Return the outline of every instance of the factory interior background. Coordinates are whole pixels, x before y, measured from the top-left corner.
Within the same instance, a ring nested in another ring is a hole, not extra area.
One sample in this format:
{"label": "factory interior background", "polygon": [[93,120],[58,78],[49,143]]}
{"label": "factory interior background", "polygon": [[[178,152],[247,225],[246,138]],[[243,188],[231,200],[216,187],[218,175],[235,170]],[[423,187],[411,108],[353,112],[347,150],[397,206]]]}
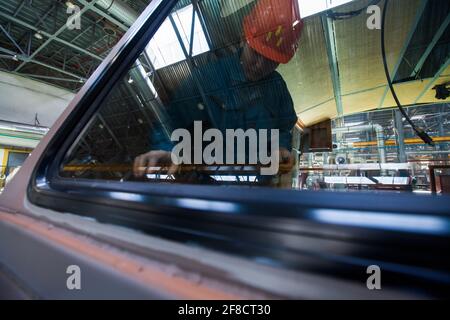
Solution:
{"label": "factory interior background", "polygon": [[[285,187],[303,190],[392,190],[397,192],[442,193],[449,191],[449,175],[450,109],[447,86],[450,80],[449,29],[449,1],[395,0],[387,15],[386,26],[387,59],[395,89],[410,119],[433,138],[434,146],[424,144],[397,108],[387,85],[380,53],[379,31],[361,27],[367,18],[366,13],[347,19],[324,19],[320,13],[329,8],[344,4],[338,11],[349,12],[368,5],[371,1],[315,1],[299,0],[304,27],[298,50],[292,60],[277,69],[287,84],[298,119],[293,135],[293,149],[298,155],[291,180]],[[9,0],[0,2],[0,132],[1,188],[23,162],[85,82],[150,2],[142,0],[117,0],[118,5],[108,9],[108,1],[89,1]],[[242,21],[252,4],[252,0],[233,1],[200,1],[201,8],[193,20],[194,4],[182,0],[172,15],[175,25],[167,19],[149,44],[145,53],[152,63],[153,72],[144,64],[138,72],[150,74],[154,87],[163,84],[168,92],[189,75],[188,61],[200,64],[223,51],[232,50],[242,33]],[[138,96],[145,79],[130,73],[108,104],[100,111],[97,121],[81,142],[91,157],[80,161],[105,164],[114,162],[109,154],[117,154],[123,147],[132,158],[146,150],[141,138],[151,124],[150,113],[142,110]],[[326,132],[331,125],[332,145],[310,145],[300,139],[301,133],[322,126]],[[81,31],[69,29],[66,24],[68,8],[76,5],[81,7]],[[215,178],[225,184],[252,184],[255,176],[223,175],[216,173]],[[181,46],[188,45],[191,23],[194,27],[192,53],[187,59]],[[159,181],[170,180],[170,174],[155,174],[151,178]],[[118,173],[114,179],[123,179],[124,175]],[[122,163],[131,163],[123,159],[115,159]]]}

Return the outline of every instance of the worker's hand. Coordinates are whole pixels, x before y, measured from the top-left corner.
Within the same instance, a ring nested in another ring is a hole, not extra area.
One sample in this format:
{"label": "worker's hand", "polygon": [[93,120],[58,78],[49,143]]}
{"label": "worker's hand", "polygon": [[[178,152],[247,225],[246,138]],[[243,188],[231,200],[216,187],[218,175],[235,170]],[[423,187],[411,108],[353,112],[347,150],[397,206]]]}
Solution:
{"label": "worker's hand", "polygon": [[176,173],[179,167],[173,163],[171,159],[171,153],[166,151],[159,150],[157,151],[152,151],[145,154],[139,156],[135,158],[133,170],[135,177],[141,178],[147,174],[151,174],[155,173],[159,171],[163,168],[169,168],[167,174],[170,175]]}
{"label": "worker's hand", "polygon": [[280,163],[285,170],[289,171],[294,167],[295,163],[295,159],[292,153],[285,148],[280,148],[279,151],[279,159]]}
{"label": "worker's hand", "polygon": [[284,148],[280,148],[279,153],[280,159],[279,157],[280,163],[280,173],[276,188],[291,189],[293,185],[292,172],[295,165],[295,158],[293,153]]}

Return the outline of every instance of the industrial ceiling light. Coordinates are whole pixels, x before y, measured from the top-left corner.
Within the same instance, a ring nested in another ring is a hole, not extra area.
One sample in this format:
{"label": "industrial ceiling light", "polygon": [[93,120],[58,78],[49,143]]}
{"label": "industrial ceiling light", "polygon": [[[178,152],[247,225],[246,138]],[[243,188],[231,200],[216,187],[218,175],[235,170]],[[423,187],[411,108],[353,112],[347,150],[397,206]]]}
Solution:
{"label": "industrial ceiling light", "polygon": [[105,26],[103,29],[105,33],[111,36],[115,36],[116,35],[116,31],[111,27],[109,26]]}
{"label": "industrial ceiling light", "polygon": [[39,31],[35,33],[34,36],[36,39],[41,40],[43,39],[43,37],[41,33],[39,32],[41,31]]}
{"label": "industrial ceiling light", "polygon": [[75,8],[75,4],[74,6],[73,2],[69,1],[66,1],[65,3],[67,7],[71,9]]}
{"label": "industrial ceiling light", "polygon": [[300,22],[300,20],[296,20],[293,24],[292,27],[295,28]]}
{"label": "industrial ceiling light", "polygon": [[130,77],[128,80],[128,83],[131,84],[135,81]]}
{"label": "industrial ceiling light", "polygon": [[15,61],[19,61],[18,57],[19,56],[15,55],[11,58]]}

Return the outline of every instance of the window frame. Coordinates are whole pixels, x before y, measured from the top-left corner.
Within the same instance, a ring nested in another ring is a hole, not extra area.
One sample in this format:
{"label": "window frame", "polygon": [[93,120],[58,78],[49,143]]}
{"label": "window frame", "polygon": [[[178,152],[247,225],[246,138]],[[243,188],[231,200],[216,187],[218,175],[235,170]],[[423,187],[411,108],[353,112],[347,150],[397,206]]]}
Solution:
{"label": "window frame", "polygon": [[[313,210],[324,209],[358,212],[390,212],[395,214],[432,215],[449,223],[448,206],[450,197],[424,196],[417,195],[316,192],[259,188],[208,186],[127,182],[124,191],[124,183],[107,181],[63,178],[59,176],[60,165],[68,152],[116,84],[122,79],[147,45],[159,27],[179,0],[159,0],[151,3],[144,13],[124,37],[121,47],[108,56],[97,72],[92,84],[83,89],[78,103],[45,148],[29,182],[27,194],[30,202],[38,206],[62,212],[68,212],[96,219],[100,222],[117,224],[150,232],[155,235],[184,242],[193,242],[210,248],[251,257],[265,257],[275,264],[295,269],[299,268],[299,260],[314,240],[333,244],[334,249],[318,255],[309,257],[311,264],[336,273],[332,260],[343,266],[345,275],[351,269],[355,272],[353,276],[358,276],[359,268],[371,259],[364,259],[357,263],[347,260],[345,254],[337,255],[332,250],[366,251],[367,258],[379,251],[382,246],[401,247],[410,242],[411,238],[420,240],[424,255],[429,254],[436,258],[435,251],[429,252],[426,248],[431,247],[449,251],[450,230],[442,234],[422,234],[412,231],[404,233],[380,228],[368,228],[364,226],[325,224],[314,218]],[[286,244],[293,240],[297,241],[303,252],[295,252]],[[401,276],[412,277],[405,271]],[[389,260],[393,256],[384,257]]]}

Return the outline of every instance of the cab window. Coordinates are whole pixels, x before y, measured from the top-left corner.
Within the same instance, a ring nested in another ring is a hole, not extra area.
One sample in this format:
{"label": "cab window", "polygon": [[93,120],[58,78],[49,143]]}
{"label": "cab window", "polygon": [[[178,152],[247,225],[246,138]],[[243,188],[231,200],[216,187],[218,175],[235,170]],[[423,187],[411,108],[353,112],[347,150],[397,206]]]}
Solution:
{"label": "cab window", "polygon": [[[385,8],[382,1],[316,1],[280,0],[218,1],[214,0],[192,1],[180,0],[127,73],[110,92],[88,125],[67,153],[58,173],[64,178],[148,183],[216,185],[314,190],[354,191],[369,190],[420,192],[447,192],[449,125],[450,107],[445,104],[449,71],[448,27],[443,28],[449,9],[449,1],[429,1],[393,0]],[[434,141],[428,144],[417,133],[424,132]],[[392,94],[393,88],[404,110],[399,110]],[[385,55],[380,48],[382,32],[385,38]],[[384,61],[393,87],[388,84]]]}

